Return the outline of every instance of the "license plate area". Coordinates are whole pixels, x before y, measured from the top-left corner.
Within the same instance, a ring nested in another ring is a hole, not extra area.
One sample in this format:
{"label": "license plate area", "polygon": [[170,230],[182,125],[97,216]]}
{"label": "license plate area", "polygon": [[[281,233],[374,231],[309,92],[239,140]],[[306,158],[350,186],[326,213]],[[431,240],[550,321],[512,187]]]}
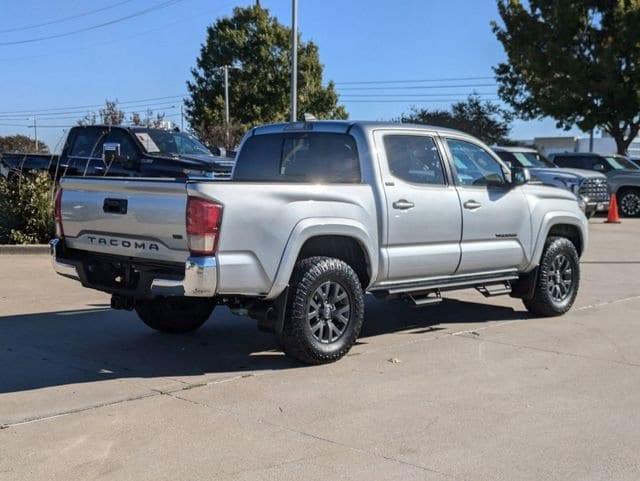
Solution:
{"label": "license plate area", "polygon": [[134,264],[128,262],[114,261],[89,261],[85,263],[85,269],[87,280],[90,284],[110,289],[136,289],[140,280],[140,270],[136,268]]}

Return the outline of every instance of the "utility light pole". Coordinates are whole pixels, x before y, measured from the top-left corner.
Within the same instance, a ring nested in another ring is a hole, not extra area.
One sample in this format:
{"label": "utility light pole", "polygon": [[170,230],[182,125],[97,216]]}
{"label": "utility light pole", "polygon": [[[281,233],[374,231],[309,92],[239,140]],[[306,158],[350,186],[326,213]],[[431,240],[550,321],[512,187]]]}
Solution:
{"label": "utility light pole", "polygon": [[230,130],[229,99],[229,79],[228,75],[229,65],[223,66],[224,74],[224,80],[225,102],[225,115],[226,137],[227,144],[228,146],[230,135]]}
{"label": "utility light pole", "polygon": [[297,119],[297,62],[298,40],[297,15],[297,0],[292,0],[292,37],[291,41],[292,45],[291,60],[291,113],[290,121],[294,123]]}
{"label": "utility light pole", "polygon": [[34,130],[35,148],[34,152],[37,153],[38,153],[38,146],[37,129],[37,125],[36,118],[34,115],[34,121],[33,126]]}

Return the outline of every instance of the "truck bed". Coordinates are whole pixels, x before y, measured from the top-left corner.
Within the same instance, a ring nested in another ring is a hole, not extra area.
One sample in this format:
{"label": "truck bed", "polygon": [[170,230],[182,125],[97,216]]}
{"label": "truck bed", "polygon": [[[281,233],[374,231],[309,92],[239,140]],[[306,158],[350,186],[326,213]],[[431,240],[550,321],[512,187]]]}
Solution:
{"label": "truck bed", "polygon": [[183,263],[190,257],[186,228],[187,199],[191,196],[212,200],[224,207],[216,257],[218,268],[218,294],[268,295],[273,293],[279,268],[287,250],[299,248],[306,237],[311,235],[315,226],[332,223],[332,219],[340,219],[333,231],[337,236],[356,225],[362,236],[373,236],[368,240],[370,246],[378,246],[378,228],[374,198],[371,187],[365,184],[323,185],[205,180],[122,178],[62,178],[62,219],[65,246],[72,250],[119,257],[128,261]]}

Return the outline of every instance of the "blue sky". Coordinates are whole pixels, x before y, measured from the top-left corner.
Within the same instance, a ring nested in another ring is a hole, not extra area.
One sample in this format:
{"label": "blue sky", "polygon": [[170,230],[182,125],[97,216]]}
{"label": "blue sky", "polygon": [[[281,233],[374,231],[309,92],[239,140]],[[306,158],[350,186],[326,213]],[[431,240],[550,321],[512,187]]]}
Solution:
{"label": "blue sky", "polygon": [[[0,2],[0,135],[15,133],[33,134],[33,128],[19,127],[33,123],[33,110],[53,109],[38,115],[38,136],[53,148],[63,134],[63,126],[70,125],[94,104],[100,104],[107,98],[124,102],[163,97],[173,98],[122,104],[125,110],[144,110],[143,105],[166,113],[171,120],[179,121],[179,96],[186,92],[185,86],[205,35],[205,30],[218,16],[230,14],[234,6],[251,4],[255,1],[201,0],[175,0],[167,6],[122,22],[67,36],[29,43],[12,43],[65,33],[103,23],[163,4],[168,0],[23,0]],[[325,66],[325,78],[336,81],[352,119],[393,119],[414,104],[434,108],[444,108],[473,90],[484,93],[488,99],[496,98],[494,85],[472,87],[481,84],[493,84],[493,80],[449,81],[385,85],[389,87],[408,86],[449,86],[445,88],[399,89],[379,90],[382,85],[350,85],[342,82],[465,78],[492,76],[492,66],[505,58],[502,49],[491,31],[490,22],[498,18],[495,0],[299,0],[299,28],[305,41],[311,39],[319,45],[321,60]],[[512,133],[514,138],[562,134],[551,120],[530,122],[515,121]],[[260,0],[283,23],[290,23],[290,0]],[[23,28],[53,21],[57,23],[27,29]],[[89,13],[76,19],[58,20],[83,13]],[[54,113],[61,108],[67,108],[67,114]],[[370,91],[361,87],[376,87]],[[461,84],[470,87],[452,87]]]}

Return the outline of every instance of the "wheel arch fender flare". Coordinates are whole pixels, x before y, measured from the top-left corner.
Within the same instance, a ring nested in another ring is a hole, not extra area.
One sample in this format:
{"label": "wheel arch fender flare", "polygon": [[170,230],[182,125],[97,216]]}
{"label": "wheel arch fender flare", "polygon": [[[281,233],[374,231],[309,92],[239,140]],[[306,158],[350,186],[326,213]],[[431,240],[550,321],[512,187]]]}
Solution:
{"label": "wheel arch fender flare", "polygon": [[588,243],[588,220],[583,215],[582,217],[570,212],[561,212],[553,211],[545,214],[540,225],[536,239],[533,245],[532,252],[529,264],[524,271],[527,272],[537,267],[541,258],[547,238],[553,227],[561,225],[567,225],[575,227],[579,233],[581,244],[581,253],[585,253]]}
{"label": "wheel arch fender flare", "polygon": [[370,272],[370,282],[374,282],[378,272],[377,239],[373,238],[363,224],[355,220],[339,218],[307,218],[298,222],[292,230],[286,244],[271,289],[265,298],[270,299],[276,298],[287,287],[298,257],[304,245],[309,239],[320,236],[340,236],[354,239],[362,247]]}

